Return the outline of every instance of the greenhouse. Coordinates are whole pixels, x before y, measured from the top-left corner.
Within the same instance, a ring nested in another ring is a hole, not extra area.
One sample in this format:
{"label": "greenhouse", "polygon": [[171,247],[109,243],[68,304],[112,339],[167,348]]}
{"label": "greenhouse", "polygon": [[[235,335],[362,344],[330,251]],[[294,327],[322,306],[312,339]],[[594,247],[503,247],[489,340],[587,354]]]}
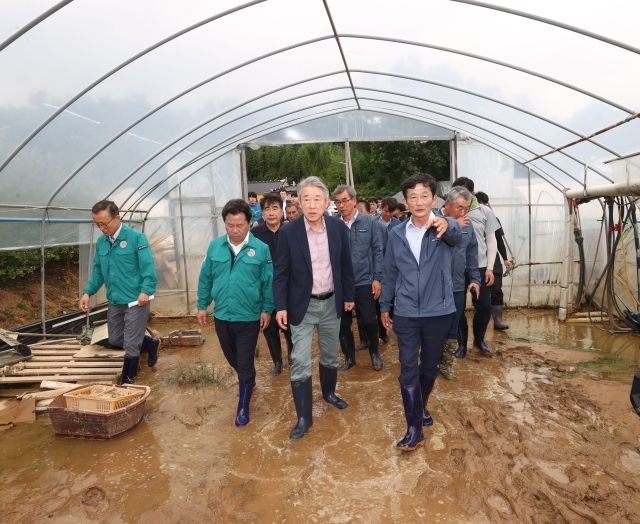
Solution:
{"label": "greenhouse", "polygon": [[[559,307],[571,274],[578,283],[578,271],[566,271],[562,282],[562,263],[574,250],[566,226],[569,219],[564,190],[578,190],[617,182],[615,164],[622,158],[619,173],[637,173],[640,130],[638,78],[640,45],[633,23],[634,2],[616,2],[615,18],[604,19],[596,6],[575,8],[550,2],[493,4],[471,1],[415,2],[327,2],[313,1],[200,2],[169,2],[160,9],[154,3],[86,2],[7,2],[3,7],[0,61],[3,76],[0,114],[1,250],[82,245],[81,288],[88,277],[95,234],[88,211],[101,198],[112,198],[126,213],[126,222],[145,231],[155,250],[160,281],[154,312],[175,315],[194,313],[193,296],[204,245],[220,233],[219,211],[228,198],[244,196],[246,181],[242,155],[245,147],[324,141],[445,140],[451,143],[452,179],[465,175],[490,194],[520,269],[515,272],[510,306]],[[587,269],[602,270],[606,259],[604,249],[595,254],[602,206],[594,200],[579,207]],[[416,22],[407,25],[405,12]]]}
{"label": "greenhouse", "polygon": [[[491,197],[491,206],[500,219],[515,268],[505,283],[505,308],[554,309],[553,321],[596,324],[593,331],[633,338],[640,329],[640,236],[637,205],[640,188],[640,5],[637,1],[585,2],[576,1],[374,0],[180,0],[5,0],[0,6],[0,251],[41,250],[41,327],[46,333],[45,249],[80,245],[79,295],[88,283],[99,232],[90,213],[95,201],[114,200],[125,223],[148,236],[159,283],[151,307],[154,318],[187,318],[196,316],[198,277],[208,243],[226,232],[220,211],[231,198],[248,198],[247,150],[294,144],[409,141],[449,143],[450,181],[466,176]],[[507,498],[494,481],[494,510],[485,510],[485,520],[465,520],[452,510],[450,522],[497,522],[495,515],[512,522],[557,522],[498,508]],[[615,514],[599,515],[567,505],[549,510],[563,522],[612,522]],[[629,471],[640,475],[637,443],[630,447]],[[632,522],[639,513],[616,508],[615,521]],[[356,522],[392,522],[372,510]],[[92,306],[107,302],[104,289],[92,297]],[[628,499],[638,495],[637,485],[625,484]],[[626,339],[637,365],[637,340]],[[330,521],[317,504],[314,521]],[[479,508],[468,506],[465,518]],[[526,466],[516,458],[514,470]],[[401,490],[408,504],[413,495]]]}

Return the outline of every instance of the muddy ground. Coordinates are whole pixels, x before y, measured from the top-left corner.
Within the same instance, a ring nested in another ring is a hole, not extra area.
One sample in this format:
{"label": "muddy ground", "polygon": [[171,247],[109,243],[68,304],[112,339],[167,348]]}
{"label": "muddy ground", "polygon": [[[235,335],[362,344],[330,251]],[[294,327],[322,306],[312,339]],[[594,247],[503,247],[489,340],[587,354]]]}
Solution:
{"label": "muddy ground", "polygon": [[[405,424],[397,379],[399,368],[396,345],[382,346],[385,368],[373,372],[366,352],[359,352],[357,366],[339,377],[338,394],[349,402],[349,408],[341,412],[323,402],[317,378],[317,352],[314,364],[314,425],[301,441],[287,439],[296,417],[286,368],[278,378],[268,374],[271,364],[264,339],[259,340],[257,387],[251,405],[251,423],[245,428],[234,427],[237,381],[226,365],[210,322],[204,330],[206,341],[202,348],[162,349],[156,373],[143,366],[138,382],[152,386],[144,421],[132,434],[108,443],[54,437],[47,414],[34,424],[14,428],[0,435],[0,521],[10,523],[167,523],[236,522],[419,523],[640,523],[640,420],[629,403],[630,381],[640,359],[638,335],[611,336],[584,325],[559,325],[554,311],[508,311],[509,332],[489,334],[497,353],[488,359],[474,351],[456,363],[457,382],[438,379],[429,406],[436,423],[425,431],[428,444],[409,454],[396,451],[395,444],[404,434]],[[179,386],[169,383],[178,370],[199,360],[214,363],[223,384],[207,387]],[[153,327],[161,332],[196,326],[192,321],[153,321]]]}

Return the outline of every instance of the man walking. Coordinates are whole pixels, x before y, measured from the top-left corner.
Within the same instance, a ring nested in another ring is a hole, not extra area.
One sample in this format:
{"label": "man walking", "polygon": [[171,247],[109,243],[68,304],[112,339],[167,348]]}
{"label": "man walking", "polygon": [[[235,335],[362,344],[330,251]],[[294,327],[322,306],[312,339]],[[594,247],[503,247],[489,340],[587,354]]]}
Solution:
{"label": "man walking", "polygon": [[[431,210],[437,199],[435,178],[426,174],[417,174],[408,178],[403,185],[404,200],[411,213],[411,218],[390,231],[385,254],[381,301],[382,321],[386,329],[393,328],[398,338],[399,358],[401,365],[400,383],[407,427],[406,435],[396,446],[403,451],[412,451],[424,442],[423,426],[432,426],[433,420],[427,408],[428,400],[438,375],[438,365],[443,352],[445,340],[456,310],[453,298],[452,268],[455,247],[461,240],[461,228],[456,221]],[[390,302],[395,291],[395,315],[392,321],[389,316]]]}
{"label": "man walking", "polygon": [[150,310],[150,298],[156,291],[157,277],[148,240],[144,234],[121,223],[118,206],[112,201],[102,200],[92,207],[92,216],[95,226],[104,234],[97,239],[92,274],[80,300],[80,308],[84,311],[89,311],[89,300],[104,284],[107,292],[108,308],[107,318],[109,343],[116,347],[122,347],[125,351],[122,373],[122,383],[134,384],[137,376],[140,352],[145,349],[148,353],[148,366],[152,367],[157,362],[159,341],[144,334]]}
{"label": "man walking", "polygon": [[[334,202],[348,230],[355,285],[355,303],[358,316],[357,321],[360,332],[365,332],[369,342],[369,352],[374,370],[382,370],[383,362],[378,349],[378,329],[376,311],[376,300],[380,297],[383,265],[383,250],[379,224],[370,216],[359,213],[356,207],[356,192],[351,186],[339,185],[334,191]],[[352,312],[344,312],[341,320],[339,341],[346,361],[340,370],[345,371],[355,365],[355,342],[352,328]]]}
{"label": "man walking", "polygon": [[248,198],[249,204],[256,217],[255,220],[256,222],[262,218],[262,212],[260,204],[257,201],[257,194],[251,190],[248,194]]}
{"label": "man walking", "polygon": [[213,314],[216,332],[226,359],[239,376],[239,399],[235,423],[238,427],[247,425],[250,421],[249,406],[255,382],[255,349],[260,329],[268,328],[274,306],[272,290],[273,266],[268,246],[250,234],[251,218],[251,207],[242,199],[232,199],[222,208],[222,216],[227,234],[219,237],[210,243],[201,268],[198,285],[197,320],[202,327],[206,324],[207,307],[214,301],[215,305]]}
{"label": "man walking", "polygon": [[297,424],[290,434],[291,439],[301,439],[312,424],[311,344],[314,328],[318,329],[318,344],[320,349],[319,373],[323,399],[340,410],[348,406],[345,401],[336,396],[338,357],[338,336],[342,312],[354,309],[354,279],[349,245],[348,230],[340,219],[325,214],[329,201],[329,191],[319,178],[312,176],[301,181],[298,186],[303,216],[284,226],[280,232],[275,263],[274,290],[276,306],[276,319],[281,329],[290,329],[293,343],[291,374],[291,384],[298,419]]}
{"label": "man walking", "polygon": [[477,260],[478,254],[478,247],[475,233],[467,215],[472,201],[472,194],[462,186],[452,188],[447,195],[443,211],[443,215],[457,220],[461,227],[462,233],[462,240],[455,248],[453,271],[453,294],[456,311],[446,340],[442,357],[440,363],[440,374],[450,380],[454,380],[453,364],[457,348],[456,341],[460,344],[460,339],[466,340],[468,333],[468,326],[465,318],[461,336],[459,333],[459,324],[464,312],[466,304],[466,290],[471,291],[472,295],[478,296],[480,291],[480,277]]}
{"label": "man walking", "polygon": [[[474,196],[469,210],[468,216],[473,226],[478,244],[478,267],[481,279],[480,293],[478,297],[472,297],[475,310],[473,321],[473,344],[483,355],[491,355],[493,351],[484,340],[488,324],[491,317],[491,298],[490,287],[494,282],[493,263],[497,253],[497,246],[495,233],[500,226],[492,210],[486,206],[479,205],[477,200]],[[456,353],[456,357],[465,358],[467,351],[467,339],[463,335],[466,324],[466,317],[461,316],[459,327],[461,335],[460,339],[461,343]],[[452,187],[464,187],[473,195],[474,194],[474,181],[466,177],[460,177],[453,182]],[[491,261],[491,267],[487,266]]]}
{"label": "man walking", "polygon": [[[270,253],[272,260],[275,258],[283,214],[281,197],[275,193],[266,193],[260,203],[264,221],[261,225],[255,226],[251,231],[255,237],[269,246]],[[272,320],[263,332],[274,366],[270,373],[273,375],[279,375],[282,370],[282,350],[279,327],[275,319],[275,310],[271,312]],[[284,330],[284,334],[287,346],[287,356],[290,364],[290,356],[292,348],[292,344],[290,330]]]}

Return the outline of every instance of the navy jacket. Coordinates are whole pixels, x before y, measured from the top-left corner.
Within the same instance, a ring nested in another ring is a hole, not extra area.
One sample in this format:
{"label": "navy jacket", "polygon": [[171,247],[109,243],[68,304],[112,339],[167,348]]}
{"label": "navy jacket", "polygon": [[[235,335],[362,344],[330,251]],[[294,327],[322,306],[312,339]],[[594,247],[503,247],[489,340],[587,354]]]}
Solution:
{"label": "navy jacket", "polygon": [[383,269],[383,253],[382,236],[380,227],[376,220],[369,215],[359,213],[351,227],[347,229],[349,237],[355,284],[356,287],[366,285],[370,285],[375,279],[381,282]]}
{"label": "navy jacket", "polygon": [[[453,296],[452,270],[454,263],[455,246],[460,243],[462,235],[460,226],[456,220],[445,216],[450,225],[443,236],[438,240],[436,228],[432,227],[427,230],[422,240],[420,259],[420,264],[416,262],[406,237],[406,224],[404,223],[390,231],[384,261],[384,272],[380,302],[381,312],[389,312],[391,300],[395,293],[395,315],[407,317],[430,317],[446,315],[456,311]],[[438,211],[435,216],[441,216]]]}
{"label": "navy jacket", "polygon": [[[280,229],[274,265],[274,280],[273,287],[276,311],[287,310],[289,324],[299,325],[303,320],[308,308],[313,282],[310,253],[304,218],[300,218],[285,225]],[[349,243],[348,229],[341,219],[324,214],[327,231],[330,258],[334,282],[336,315],[341,318],[345,302],[353,302],[355,298],[354,278]]]}
{"label": "navy jacket", "polygon": [[462,234],[462,240],[455,248],[455,254],[453,270],[453,292],[466,291],[465,272],[469,274],[469,279],[471,283],[481,284],[478,266],[478,246],[477,239],[472,225],[470,222],[469,225],[461,228]]}

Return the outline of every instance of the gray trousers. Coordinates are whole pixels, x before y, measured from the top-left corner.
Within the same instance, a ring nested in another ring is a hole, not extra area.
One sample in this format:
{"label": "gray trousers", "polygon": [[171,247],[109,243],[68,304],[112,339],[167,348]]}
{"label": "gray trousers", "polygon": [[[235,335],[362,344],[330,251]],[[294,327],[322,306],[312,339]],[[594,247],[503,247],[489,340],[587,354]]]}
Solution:
{"label": "gray trousers", "polygon": [[109,343],[116,347],[122,347],[125,351],[125,357],[134,358],[139,358],[142,343],[150,311],[150,304],[143,306],[134,306],[130,308],[126,305],[116,305],[108,304],[107,318],[109,338]]}
{"label": "gray trousers", "polygon": [[289,325],[293,346],[291,357],[293,363],[291,367],[291,382],[303,381],[311,377],[311,345],[315,327],[318,331],[318,344],[320,348],[320,362],[323,366],[333,369],[337,368],[339,363],[338,355],[340,319],[336,314],[335,295],[326,300],[311,299],[305,316],[299,326]]}

